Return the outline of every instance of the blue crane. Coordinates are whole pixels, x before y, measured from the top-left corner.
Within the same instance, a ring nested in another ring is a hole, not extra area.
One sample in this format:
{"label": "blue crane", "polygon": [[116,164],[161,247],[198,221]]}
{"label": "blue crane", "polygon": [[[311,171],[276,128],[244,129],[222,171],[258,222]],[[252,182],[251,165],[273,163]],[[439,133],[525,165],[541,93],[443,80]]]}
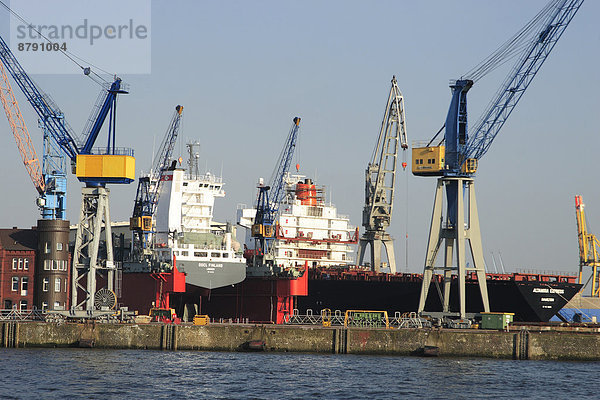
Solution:
{"label": "blue crane", "polygon": [[301,118],[295,117],[291,128],[270,180],[269,185],[260,184],[258,187],[259,190],[256,215],[250,232],[255,239],[255,250],[259,252],[253,258],[255,265],[260,264],[272,263],[271,255],[269,253],[271,249],[271,244],[274,238],[274,226],[284,194],[285,179],[290,167],[296,145]]}
{"label": "blue crane", "polygon": [[132,217],[130,220],[130,228],[133,232],[133,238],[132,253],[135,259],[141,260],[144,249],[147,249],[149,245],[149,236],[153,229],[153,225],[152,220],[156,212],[158,202],[163,179],[164,172],[171,166],[171,158],[180,129],[183,109],[183,106],[177,105],[159,149],[154,158],[149,175],[138,178],[138,184]]}
{"label": "blue crane", "polygon": [[[38,116],[39,122],[44,131],[44,145],[43,172],[46,189],[38,201],[44,219],[65,219],[66,200],[66,157],[79,169],[78,179],[90,186],[102,186],[108,183],[128,183],[132,181],[131,173],[123,174],[123,168],[119,167],[119,173],[107,172],[109,168],[94,167],[99,161],[84,157],[77,159],[82,155],[117,155],[134,157],[132,150],[116,148],[115,143],[116,99],[117,95],[127,93],[122,87],[121,78],[115,78],[114,82],[103,89],[96,106],[97,112],[93,112],[90,122],[84,131],[82,144],[78,144],[72,129],[65,120],[63,113],[50,97],[39,88],[22,67],[4,40],[0,36],[0,59],[31,105]],[[92,149],[107,117],[109,117],[109,127],[108,144],[106,149]],[[131,162],[127,162],[125,169],[131,170]]]}
{"label": "blue crane", "polygon": [[[444,296],[443,303],[444,313],[449,311],[450,280],[453,270],[458,270],[460,318],[465,317],[465,241],[469,241],[474,266],[470,269],[477,274],[485,312],[489,310],[479,224],[473,184],[473,177],[477,170],[479,160],[488,150],[493,141],[583,2],[583,0],[552,0],[523,28],[489,57],[458,80],[452,81],[450,85],[452,93],[451,102],[444,126],[426,146],[413,147],[413,174],[423,176],[441,176],[438,182],[434,204],[419,311],[423,311],[438,251],[443,240],[446,247],[446,261],[441,269],[444,274]],[[495,96],[472,131],[468,129],[467,112],[467,94],[475,82],[516,54],[518,59]],[[442,224],[442,190],[446,187],[447,211]],[[456,244],[458,267],[452,267],[453,248]],[[445,135],[438,145],[431,146],[443,130]]]}

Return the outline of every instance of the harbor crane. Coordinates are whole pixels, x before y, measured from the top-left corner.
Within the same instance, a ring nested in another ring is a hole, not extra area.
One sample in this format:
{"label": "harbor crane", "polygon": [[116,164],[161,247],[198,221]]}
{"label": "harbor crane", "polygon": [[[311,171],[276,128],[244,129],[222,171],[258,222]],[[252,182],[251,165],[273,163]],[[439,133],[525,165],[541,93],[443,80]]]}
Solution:
{"label": "harbor crane", "polygon": [[[396,273],[396,265],[392,237],[385,231],[390,226],[393,206],[396,174],[399,148],[402,148],[403,152],[408,148],[403,96],[398,87],[395,75],[391,81],[392,85],[389,94],[379,135],[375,149],[366,170],[365,191],[365,204],[363,210],[363,224],[365,231],[359,240],[358,259],[358,265],[362,265],[367,246],[371,247],[371,268],[378,273],[381,268],[382,244],[385,249],[388,262],[391,273]],[[403,162],[403,168],[407,164]]]}
{"label": "harbor crane", "polygon": [[295,149],[301,121],[300,117],[295,117],[288,135],[285,144],[279,157],[269,184],[259,183],[258,188],[259,189],[256,214],[251,229],[251,234],[255,239],[255,250],[253,258],[253,265],[256,267],[266,267],[272,274],[274,266],[274,256],[272,253],[272,244],[275,237],[275,222],[278,215],[280,204],[283,199],[285,192],[284,188],[285,184],[285,178],[289,170]]}
{"label": "harbor crane", "polygon": [[133,212],[130,221],[130,228],[132,231],[132,255],[134,261],[141,262],[145,256],[150,254],[151,246],[151,236],[153,232],[154,220],[163,180],[164,172],[170,168],[171,164],[171,158],[180,129],[183,110],[183,106],[177,105],[158,151],[155,155],[150,171],[148,175],[139,177]]}
{"label": "harbor crane", "polygon": [[[116,298],[114,291],[114,275],[116,268],[113,255],[109,207],[109,190],[105,185],[114,183],[127,184],[134,180],[135,162],[132,149],[118,148],[115,141],[116,123],[116,102],[118,94],[127,94],[120,78],[116,77],[112,83],[105,81],[80,140],[76,140],[75,135],[65,119],[63,113],[49,96],[38,87],[20,64],[4,40],[0,36],[0,60],[13,78],[38,116],[38,121],[44,132],[44,154],[42,170],[44,189],[38,201],[44,220],[60,220],[65,222],[66,192],[66,160],[69,159],[76,177],[86,185],[82,190],[82,202],[72,264],[71,291],[71,308],[89,313],[100,308],[114,305]],[[101,148],[93,148],[107,118],[109,127],[107,145]],[[106,273],[107,286],[96,291],[96,275]],[[104,229],[107,258],[99,260],[101,234]],[[88,76],[91,70],[85,67],[84,72]]]}
{"label": "harbor crane", "polygon": [[[423,145],[413,145],[412,169],[415,176],[439,176],[436,189],[428,243],[426,254],[422,287],[418,309],[419,313],[424,311],[429,288],[434,272],[439,271],[443,274],[443,313],[450,316],[450,286],[453,274],[458,274],[459,318],[466,318],[466,304],[465,281],[467,271],[474,272],[477,276],[484,312],[490,311],[481,238],[474,186],[474,176],[481,158],[489,149],[493,141],[583,2],[583,0],[552,0],[523,28],[489,57],[458,80],[451,81],[452,98],[445,123],[431,141]],[[479,121],[472,130],[467,128],[467,94],[476,81],[514,55],[519,55],[517,61]],[[445,252],[443,266],[437,267],[435,262],[443,241]],[[466,245],[468,240],[473,265],[467,268]],[[446,214],[442,215],[442,192],[446,191]],[[443,130],[445,136],[434,145],[437,137]],[[453,265],[454,251],[456,251],[457,265]]]}
{"label": "harbor crane", "polygon": [[[596,236],[588,231],[588,225],[586,220],[584,208],[585,208],[581,195],[575,195],[575,204],[578,234],[579,252],[579,268],[578,283],[583,284],[583,269],[588,266],[593,270],[590,277],[591,281],[591,296],[596,297],[600,297],[600,242]],[[588,280],[586,287],[589,282]]]}

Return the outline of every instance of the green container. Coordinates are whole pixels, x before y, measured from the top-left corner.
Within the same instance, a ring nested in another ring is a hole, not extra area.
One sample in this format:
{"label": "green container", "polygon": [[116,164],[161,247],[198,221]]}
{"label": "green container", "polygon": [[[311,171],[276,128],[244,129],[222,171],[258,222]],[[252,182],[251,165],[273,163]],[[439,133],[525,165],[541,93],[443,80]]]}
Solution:
{"label": "green container", "polygon": [[490,329],[505,330],[512,321],[514,317],[514,313],[489,312],[481,313],[482,317],[481,328],[484,329]]}

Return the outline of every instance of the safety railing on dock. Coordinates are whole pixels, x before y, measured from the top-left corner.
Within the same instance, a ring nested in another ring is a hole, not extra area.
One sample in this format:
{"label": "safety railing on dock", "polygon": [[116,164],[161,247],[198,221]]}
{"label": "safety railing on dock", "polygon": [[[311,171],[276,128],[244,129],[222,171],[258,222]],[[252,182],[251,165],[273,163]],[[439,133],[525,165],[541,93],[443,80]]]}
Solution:
{"label": "safety railing on dock", "polygon": [[29,310],[9,309],[0,309],[0,321],[44,321],[46,316],[42,310],[34,309]]}
{"label": "safety railing on dock", "polygon": [[[345,326],[345,314],[339,310],[332,311],[324,309],[319,314],[315,314],[312,309],[307,309],[305,314],[300,314],[298,309],[294,309],[291,315],[285,316],[284,323],[291,325],[312,325],[335,326]],[[405,313],[395,312],[393,317],[389,317],[389,327],[401,329],[406,328],[422,328],[431,327],[431,322],[418,316],[415,312]]]}

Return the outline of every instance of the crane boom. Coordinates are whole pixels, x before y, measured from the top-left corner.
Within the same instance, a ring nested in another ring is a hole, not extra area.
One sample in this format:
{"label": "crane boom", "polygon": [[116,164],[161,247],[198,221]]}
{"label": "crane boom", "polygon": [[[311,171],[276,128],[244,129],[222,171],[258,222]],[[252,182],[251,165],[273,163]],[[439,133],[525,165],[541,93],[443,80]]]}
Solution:
{"label": "crane boom", "polygon": [[467,144],[463,162],[469,158],[480,159],[488,150],[490,146],[516,105],[565,30],[582,4],[584,0],[561,0],[555,2],[554,8],[544,23],[540,31],[520,57],[498,92],[497,96],[493,99],[477,125]]}
{"label": "crane boom", "polygon": [[283,191],[285,176],[289,170],[296,145],[300,121],[300,117],[295,117],[291,128],[283,148],[276,165],[270,184],[272,196],[270,202],[274,213],[273,218],[275,218],[281,202],[283,198],[284,190]]}
{"label": "crane boom", "polygon": [[27,128],[24,121],[17,101],[15,97],[2,62],[0,62],[0,72],[2,79],[0,83],[0,98],[6,114],[24,165],[36,189],[40,195],[43,195],[45,188],[45,184],[39,159],[33,145]]}
{"label": "crane boom", "polygon": [[63,123],[64,119],[63,113],[49,97],[40,89],[36,85],[19,63],[4,40],[0,36],[0,59],[5,65],[7,69],[30,103],[36,112],[40,120],[50,133],[55,141],[63,150],[69,158],[74,159],[79,152],[76,144],[74,140],[74,136],[68,125]]}

